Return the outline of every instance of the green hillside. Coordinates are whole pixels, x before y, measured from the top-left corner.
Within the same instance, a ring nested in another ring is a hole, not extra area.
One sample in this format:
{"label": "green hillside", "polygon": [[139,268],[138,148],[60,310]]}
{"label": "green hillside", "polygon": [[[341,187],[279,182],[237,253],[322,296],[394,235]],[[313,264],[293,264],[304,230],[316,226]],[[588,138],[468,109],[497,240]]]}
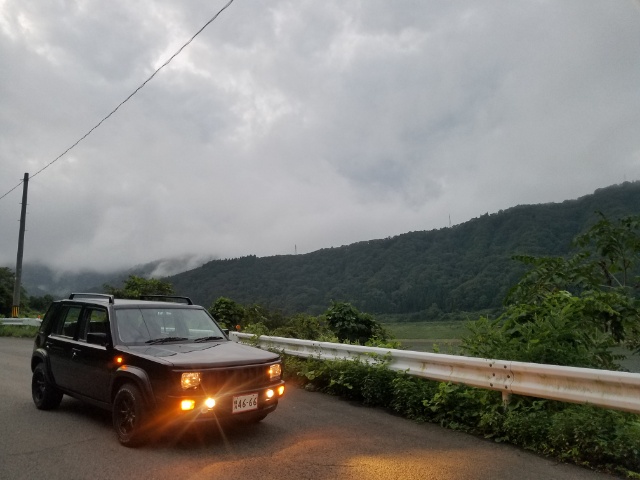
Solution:
{"label": "green hillside", "polygon": [[350,302],[363,311],[378,314],[425,314],[432,318],[448,312],[485,310],[499,308],[507,291],[520,277],[523,267],[511,258],[514,254],[561,255],[568,253],[572,239],[597,219],[595,212],[600,211],[611,218],[640,213],[640,182],[626,183],[601,189],[590,195],[560,203],[518,206],[492,214],[487,214],[454,227],[430,231],[412,232],[385,239],[366,241],[337,248],[323,249],[309,254],[266,257],[249,256],[236,259],[211,261],[199,268],[167,278],[179,293],[191,296],[198,303],[209,306],[221,295],[243,304],[256,303],[285,313],[302,312],[317,314],[325,310],[332,300]]}

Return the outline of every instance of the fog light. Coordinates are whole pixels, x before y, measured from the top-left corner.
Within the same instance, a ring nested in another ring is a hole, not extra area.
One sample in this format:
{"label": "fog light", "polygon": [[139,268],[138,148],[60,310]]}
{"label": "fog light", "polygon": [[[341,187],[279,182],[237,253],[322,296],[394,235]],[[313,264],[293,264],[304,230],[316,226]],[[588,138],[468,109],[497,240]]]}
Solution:
{"label": "fog light", "polygon": [[181,410],[185,411],[192,410],[194,409],[195,405],[195,401],[193,400],[182,400],[181,403]]}
{"label": "fog light", "polygon": [[209,409],[213,409],[216,403],[214,398],[207,398],[204,403],[205,403],[205,406]]}
{"label": "fog light", "polygon": [[275,394],[275,392],[271,389],[270,389],[265,392],[267,397],[268,398],[272,398]]}
{"label": "fog light", "polygon": [[282,385],[278,387],[278,395],[281,396],[284,394],[285,387],[286,386]]}

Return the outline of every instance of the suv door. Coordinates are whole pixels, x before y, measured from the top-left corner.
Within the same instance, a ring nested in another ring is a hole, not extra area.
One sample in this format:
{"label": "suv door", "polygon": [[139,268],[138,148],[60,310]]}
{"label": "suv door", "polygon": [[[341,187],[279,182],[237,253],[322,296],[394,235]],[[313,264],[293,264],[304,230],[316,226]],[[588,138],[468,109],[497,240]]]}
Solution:
{"label": "suv door", "polygon": [[[107,309],[96,306],[85,306],[78,328],[77,340],[72,347],[71,362],[71,367],[74,372],[71,389],[92,399],[102,402],[109,402],[109,394],[111,375],[114,369],[110,339],[111,338],[109,317]],[[86,338],[91,333],[105,334],[103,344],[89,343]]]}
{"label": "suv door", "polygon": [[74,383],[74,378],[72,360],[73,349],[79,321],[81,316],[82,306],[75,304],[64,304],[58,310],[58,316],[54,321],[53,329],[45,342],[45,348],[48,352],[51,371],[56,385],[64,389],[71,389]]}

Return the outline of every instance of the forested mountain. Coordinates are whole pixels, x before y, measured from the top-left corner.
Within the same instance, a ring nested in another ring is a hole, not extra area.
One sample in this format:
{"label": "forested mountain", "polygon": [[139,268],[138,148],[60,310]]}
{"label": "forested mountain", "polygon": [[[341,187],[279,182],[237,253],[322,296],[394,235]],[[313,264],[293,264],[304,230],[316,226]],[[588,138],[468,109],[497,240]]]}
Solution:
{"label": "forested mountain", "polygon": [[590,195],[560,203],[518,206],[492,214],[487,214],[456,226],[439,230],[412,232],[385,239],[366,241],[336,248],[328,248],[307,254],[258,258],[254,256],[212,261],[199,268],[166,278],[180,294],[189,295],[197,302],[208,307],[220,296],[228,297],[242,304],[258,304],[288,313],[305,312],[316,314],[325,310],[332,300],[350,302],[363,311],[378,314],[400,314],[421,313],[433,318],[444,312],[481,310],[500,307],[507,291],[520,277],[524,267],[511,258],[516,254],[528,254],[540,256],[563,255],[570,251],[571,241],[598,219],[595,211],[600,211],[612,219],[632,214],[640,214],[640,182],[626,183],[601,189]]}

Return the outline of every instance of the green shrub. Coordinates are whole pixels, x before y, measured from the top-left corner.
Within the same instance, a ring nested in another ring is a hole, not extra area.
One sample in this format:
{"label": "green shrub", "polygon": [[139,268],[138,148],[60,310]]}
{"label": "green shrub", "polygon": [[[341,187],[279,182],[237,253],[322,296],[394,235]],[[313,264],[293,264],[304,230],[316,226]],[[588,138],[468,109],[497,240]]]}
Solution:
{"label": "green shrub", "polygon": [[605,466],[614,471],[621,466],[629,470],[640,472],[640,422],[637,415],[631,415],[590,406],[570,405],[552,416],[547,435],[549,448],[549,453],[553,453],[560,458],[591,466]]}
{"label": "green shrub", "polygon": [[416,377],[407,374],[403,372],[397,372],[393,378],[391,384],[393,395],[388,407],[395,412],[407,418],[419,421],[430,421],[433,417],[433,411],[425,405],[425,400],[432,398],[438,387],[437,382],[428,382]]}
{"label": "green shrub", "polygon": [[616,362],[620,357],[613,354],[611,349],[617,344],[612,336],[595,325],[590,325],[587,306],[593,302],[593,296],[586,294],[578,298],[565,291],[559,291],[548,295],[535,304],[520,304],[510,305],[502,316],[493,321],[483,318],[468,325],[470,334],[462,339],[462,352],[471,356],[547,364],[561,365],[614,370],[619,368]]}
{"label": "green shrub", "polygon": [[326,321],[321,317],[316,317],[306,314],[297,314],[288,320],[284,326],[279,327],[273,331],[273,335],[281,337],[304,339],[319,341],[338,341],[333,333],[329,328]]}

